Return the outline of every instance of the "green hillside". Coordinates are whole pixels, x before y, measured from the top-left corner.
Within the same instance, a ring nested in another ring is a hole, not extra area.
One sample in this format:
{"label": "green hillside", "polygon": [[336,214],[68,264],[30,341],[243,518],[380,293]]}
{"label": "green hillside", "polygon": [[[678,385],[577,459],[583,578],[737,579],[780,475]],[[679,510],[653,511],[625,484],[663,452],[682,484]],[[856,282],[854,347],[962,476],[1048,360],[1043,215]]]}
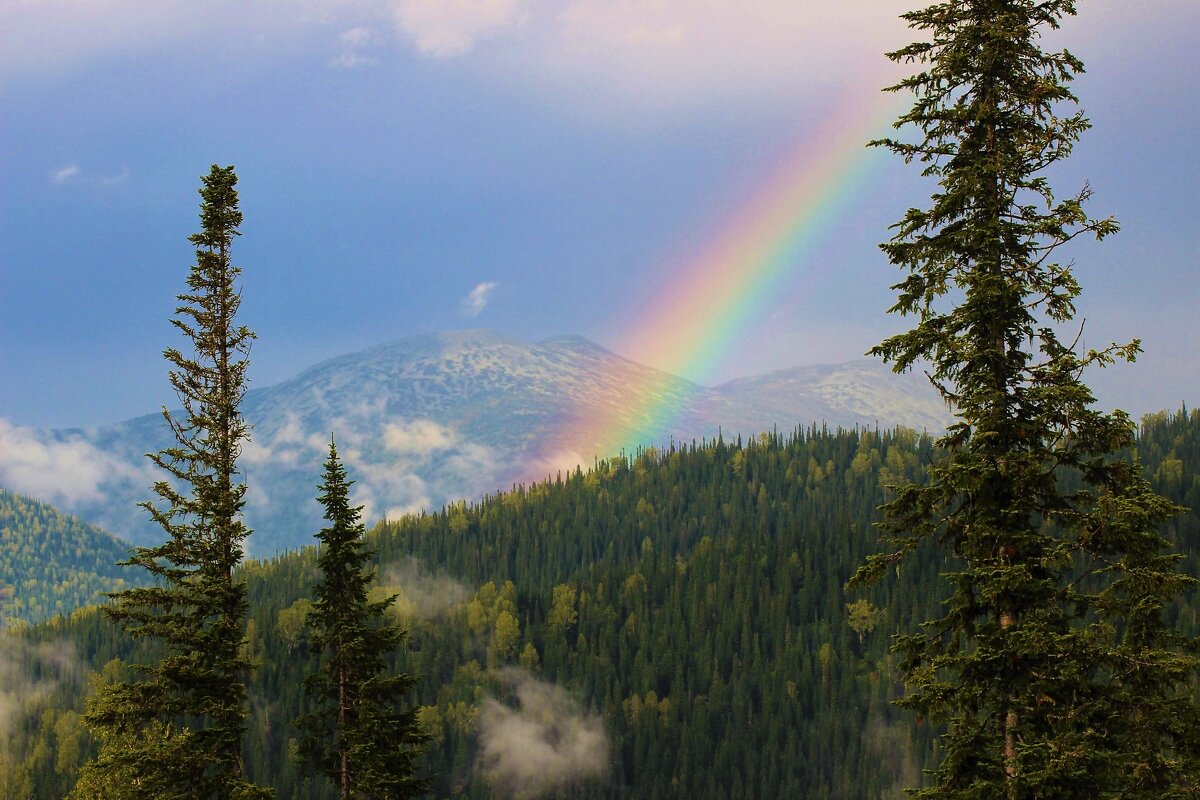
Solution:
{"label": "green hillside", "polygon": [[[846,800],[898,797],[933,761],[936,732],[888,704],[898,691],[889,635],[933,614],[942,590],[937,559],[926,553],[864,595],[846,596],[841,586],[866,555],[879,549],[872,526],[885,484],[899,476],[918,476],[933,455],[930,439],[907,432],[814,431],[646,453],[474,503],[380,525],[371,535],[380,553],[382,583],[401,595],[397,611],[412,629],[402,666],[424,676],[414,698],[432,742],[427,761],[437,797],[500,798],[525,788],[562,798],[822,798]],[[10,732],[9,761],[0,761],[0,794],[52,798],[64,795],[90,746],[77,721],[87,674],[50,655],[66,640],[93,671],[120,669],[109,660],[130,655],[129,645],[93,613],[24,630],[11,648],[17,674],[39,676]],[[308,550],[245,566],[252,608],[247,634],[250,657],[258,664],[253,683],[247,769],[256,782],[275,787],[281,800],[332,796],[327,786],[310,784],[290,758],[307,656],[303,619],[316,558]],[[1190,508],[1167,531],[1188,555],[1188,571],[1195,575],[1200,547],[1200,414],[1181,412],[1147,418],[1138,452],[1157,489]],[[543,754],[504,745],[503,735],[541,729]],[[1188,631],[1197,631],[1197,597],[1170,612]]]}
{"label": "green hillside", "polygon": [[0,488],[0,620],[37,622],[58,614],[67,614],[85,605],[102,602],[104,592],[123,588],[134,572],[114,565],[126,557],[128,546],[103,530],[61,513],[49,505]]}

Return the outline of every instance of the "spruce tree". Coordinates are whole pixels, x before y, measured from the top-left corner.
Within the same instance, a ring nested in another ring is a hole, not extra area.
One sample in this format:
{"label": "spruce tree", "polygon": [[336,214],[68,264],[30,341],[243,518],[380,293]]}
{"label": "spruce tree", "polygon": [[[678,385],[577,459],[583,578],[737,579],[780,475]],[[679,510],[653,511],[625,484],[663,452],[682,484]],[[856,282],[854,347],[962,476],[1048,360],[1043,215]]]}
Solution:
{"label": "spruce tree", "polygon": [[314,588],[314,601],[308,619],[319,664],[305,682],[306,695],[312,710],[301,718],[302,751],[309,763],[333,782],[340,798],[405,798],[421,795],[429,781],[417,776],[416,760],[425,737],[418,728],[414,709],[403,704],[416,679],[405,671],[388,674],[388,661],[403,643],[407,632],[387,622],[384,616],[396,597],[371,602],[368,595],[377,573],[369,566],[375,553],[363,543],[364,527],[360,520],[361,508],[349,505],[350,481],[332,440],[318,499],[330,524],[318,532],[320,580]]}
{"label": "spruce tree", "polygon": [[1067,85],[1083,66],[1072,53],[1043,51],[1039,38],[1075,12],[1073,0],[949,0],[903,16],[927,38],[888,55],[895,62],[919,64],[917,72],[889,89],[913,93],[914,105],[895,123],[915,136],[878,141],[940,182],[928,209],[909,209],[882,250],[905,273],[892,312],[917,318],[912,329],[887,339],[872,350],[902,372],[926,361],[930,378],[957,415],[924,482],[896,486],[882,525],[892,550],[871,559],[851,583],[873,579],[922,546],[941,546],[946,558],[949,596],[942,615],[897,640],[908,691],[902,704],[946,726],[941,760],[921,798],[1062,798],[1195,796],[1197,790],[1197,706],[1188,686],[1198,673],[1195,644],[1164,624],[1164,609],[1192,586],[1157,530],[1177,509],[1150,490],[1135,460],[1120,456],[1133,446],[1133,426],[1124,412],[1101,413],[1081,375],[1085,368],[1136,357],[1139,342],[1083,351],[1071,325],[1080,288],[1060,249],[1083,234],[1103,238],[1119,229],[1113,219],[1093,219],[1084,210],[1090,188],[1056,201],[1045,170],[1068,156],[1088,124]]}
{"label": "spruce tree", "polygon": [[130,678],[103,685],[85,717],[102,744],[97,760],[86,768],[76,796],[105,796],[105,786],[125,785],[130,796],[152,798],[266,798],[272,793],[247,782],[242,767],[242,741],[247,719],[245,677],[250,665],[243,652],[247,600],[244,583],[233,575],[249,532],[241,518],[246,486],[237,480],[237,459],[250,431],[238,408],[246,389],[247,358],[253,334],[235,321],[241,298],[230,250],[241,221],[234,169],[214,165],[201,186],[201,231],[190,237],[197,255],[172,323],[188,343],[186,351],[166,348],[170,382],[183,408],[180,416],[162,409],[176,444],[148,457],[167,475],[153,487],[159,501],[141,504],[168,536],[163,545],[137,548],[127,564],[144,568],[157,580],[154,585],[117,592],[105,613],[135,639],[145,640],[145,651],[160,656],[158,662],[133,664]]}

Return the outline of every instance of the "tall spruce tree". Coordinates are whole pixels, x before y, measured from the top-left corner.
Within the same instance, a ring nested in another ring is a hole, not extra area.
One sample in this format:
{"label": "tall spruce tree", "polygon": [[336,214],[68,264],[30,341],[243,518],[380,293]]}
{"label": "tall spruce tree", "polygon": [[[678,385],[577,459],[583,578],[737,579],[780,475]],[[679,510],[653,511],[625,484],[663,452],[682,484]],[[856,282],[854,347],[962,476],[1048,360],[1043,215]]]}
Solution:
{"label": "tall spruce tree", "polygon": [[1139,343],[1081,351],[1069,330],[1080,288],[1059,249],[1083,234],[1103,238],[1119,229],[1112,219],[1092,219],[1083,210],[1090,188],[1057,202],[1044,173],[1067,155],[1088,125],[1067,86],[1083,65],[1072,53],[1043,51],[1039,37],[1075,11],[1073,0],[949,0],[903,16],[928,38],[888,55],[895,62],[919,64],[919,71],[889,89],[913,92],[916,102],[895,124],[916,136],[878,141],[940,182],[929,208],[908,210],[882,249],[905,272],[892,312],[917,318],[913,329],[887,339],[873,350],[901,372],[927,360],[930,379],[957,413],[925,482],[896,486],[882,527],[893,549],[870,560],[851,585],[874,578],[927,542],[944,548],[950,592],[943,615],[897,641],[908,690],[902,704],[946,725],[940,765],[917,798],[1060,798],[1197,796],[1197,707],[1189,685],[1198,672],[1195,644],[1166,627],[1162,611],[1194,582],[1181,574],[1158,529],[1177,509],[1149,489],[1135,461],[1115,455],[1133,446],[1133,427],[1125,413],[1100,414],[1081,374],[1087,367],[1135,357]]}
{"label": "tall spruce tree", "polygon": [[407,632],[386,622],[385,615],[396,596],[373,602],[367,597],[377,574],[369,565],[375,553],[363,544],[364,527],[360,520],[361,508],[349,505],[350,482],[332,440],[318,499],[330,524],[315,535],[321,544],[318,562],[322,577],[314,588],[314,601],[308,620],[320,665],[305,681],[306,696],[313,709],[298,722],[303,734],[302,751],[309,763],[333,782],[341,799],[407,798],[422,794],[429,782],[417,776],[416,761],[425,738],[418,728],[414,709],[403,704],[416,679],[406,672],[388,673],[388,661],[404,641]]}
{"label": "tall spruce tree", "polygon": [[243,651],[247,605],[245,585],[233,575],[249,532],[240,518],[246,486],[237,481],[237,459],[250,431],[238,408],[246,389],[247,356],[254,334],[234,321],[241,301],[231,247],[241,221],[234,168],[214,165],[201,186],[201,231],[190,237],[197,255],[172,323],[188,341],[187,351],[166,348],[170,381],[182,406],[182,416],[162,411],[176,444],[148,457],[167,474],[153,487],[159,501],[142,504],[168,537],[161,546],[137,548],[127,564],[144,568],[156,578],[156,585],[117,592],[105,613],[135,639],[147,640],[146,652],[161,654],[157,663],[134,664],[131,678],[103,685],[85,717],[102,744],[97,760],[86,767],[76,796],[107,796],[114,786],[125,786],[125,796],[152,798],[267,798],[271,792],[248,783],[242,769],[242,741],[247,719],[245,677],[250,665]]}

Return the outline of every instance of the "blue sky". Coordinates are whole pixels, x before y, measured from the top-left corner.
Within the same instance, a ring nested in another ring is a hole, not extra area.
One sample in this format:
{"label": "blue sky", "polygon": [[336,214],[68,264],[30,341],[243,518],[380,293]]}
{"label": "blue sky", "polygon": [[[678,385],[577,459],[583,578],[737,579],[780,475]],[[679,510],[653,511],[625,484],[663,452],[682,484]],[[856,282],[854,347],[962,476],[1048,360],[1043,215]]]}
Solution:
{"label": "blue sky", "polygon": [[[245,268],[243,320],[259,334],[251,373],[256,385],[272,384],[325,357],[412,334],[463,327],[489,327],[531,339],[576,332],[607,345],[670,288],[680,265],[733,215],[802,136],[837,107],[862,102],[894,73],[880,54],[910,40],[897,15],[911,5],[889,0],[246,0],[0,0],[0,419],[20,426],[90,426],[145,413],[170,400],[160,350],[175,343],[168,321],[192,256],[186,238],[196,227],[198,177],[213,163],[237,165],[245,220],[235,259]],[[1119,217],[1125,230],[1111,241],[1076,248],[1087,345],[1141,336],[1147,352],[1136,365],[1094,378],[1104,401],[1138,412],[1200,400],[1198,255],[1200,251],[1200,87],[1200,6],[1188,0],[1090,0],[1050,43],[1068,45],[1088,66],[1075,87],[1095,127],[1055,178],[1064,196],[1086,179],[1097,191],[1090,210]],[[875,249],[891,223],[930,192],[913,172],[879,154],[849,211],[833,222],[718,362],[693,378],[716,381],[776,368],[853,359],[903,323],[885,316],[897,274]]]}

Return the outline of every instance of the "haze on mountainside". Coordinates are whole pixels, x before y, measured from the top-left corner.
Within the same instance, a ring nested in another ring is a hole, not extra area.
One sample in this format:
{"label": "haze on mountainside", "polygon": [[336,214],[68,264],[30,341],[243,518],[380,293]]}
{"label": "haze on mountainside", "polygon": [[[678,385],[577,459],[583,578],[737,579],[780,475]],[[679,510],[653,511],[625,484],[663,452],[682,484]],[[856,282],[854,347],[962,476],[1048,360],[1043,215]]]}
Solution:
{"label": "haze on mountainside", "polygon": [[[356,479],[354,501],[365,505],[368,520],[427,509],[506,488],[637,448],[744,435],[816,425],[864,427],[903,425],[919,430],[940,431],[950,417],[922,376],[895,375],[873,360],[781,371],[708,388],[632,362],[578,336],[558,337],[533,344],[489,330],[468,330],[408,338],[325,361],[280,384],[248,392],[243,408],[254,429],[241,460],[249,488],[246,518],[255,535],[250,541],[253,554],[266,554],[307,544],[320,519],[311,489],[331,432]],[[0,484],[48,500],[136,543],[152,541],[155,533],[137,506],[154,476],[142,454],[165,446],[168,436],[157,413],[99,428],[40,431],[0,427]]]}

